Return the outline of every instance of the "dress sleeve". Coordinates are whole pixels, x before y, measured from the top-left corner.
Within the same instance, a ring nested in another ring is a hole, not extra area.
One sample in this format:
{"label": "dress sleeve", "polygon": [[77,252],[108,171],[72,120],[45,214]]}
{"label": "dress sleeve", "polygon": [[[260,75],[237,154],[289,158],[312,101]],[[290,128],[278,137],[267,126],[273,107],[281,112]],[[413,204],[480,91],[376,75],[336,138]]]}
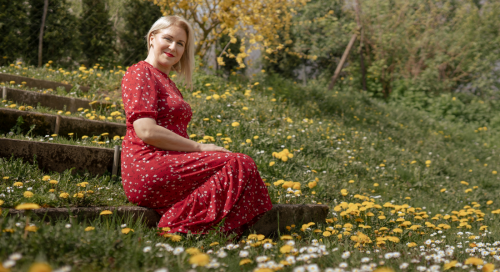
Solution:
{"label": "dress sleeve", "polygon": [[142,118],[152,118],[156,120],[158,115],[158,106],[156,84],[153,76],[150,70],[143,67],[138,66],[134,67],[130,67],[122,79],[122,98],[127,121],[131,124],[136,120]]}

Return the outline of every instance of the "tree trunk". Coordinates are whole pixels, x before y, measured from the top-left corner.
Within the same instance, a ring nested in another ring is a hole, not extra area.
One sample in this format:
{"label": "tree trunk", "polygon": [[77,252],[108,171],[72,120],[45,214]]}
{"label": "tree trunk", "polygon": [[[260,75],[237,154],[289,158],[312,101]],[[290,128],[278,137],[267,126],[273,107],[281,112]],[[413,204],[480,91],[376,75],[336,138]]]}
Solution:
{"label": "tree trunk", "polygon": [[43,44],[43,37],[45,25],[46,18],[47,14],[48,6],[48,0],[44,0],[44,6],[42,19],[40,31],[39,40],[38,60],[38,67],[40,67],[42,66],[42,62]]}
{"label": "tree trunk", "polygon": [[357,36],[356,34],[353,34],[343,55],[336,69],[329,85],[329,89],[330,91],[333,87],[337,79],[346,60],[352,48]]}

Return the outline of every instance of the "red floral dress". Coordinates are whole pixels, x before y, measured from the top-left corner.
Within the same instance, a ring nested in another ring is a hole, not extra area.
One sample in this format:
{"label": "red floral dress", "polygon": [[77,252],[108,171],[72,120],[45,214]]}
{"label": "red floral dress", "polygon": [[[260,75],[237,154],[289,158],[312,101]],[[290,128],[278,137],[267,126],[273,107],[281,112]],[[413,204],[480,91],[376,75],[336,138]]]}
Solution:
{"label": "red floral dress", "polygon": [[155,68],[147,62],[141,61],[128,69],[122,80],[122,98],[126,114],[127,132],[122,144],[121,165],[123,187],[129,201],[138,205],[154,209],[162,215],[158,228],[171,227],[171,232],[192,233],[205,233],[226,217],[222,231],[230,231],[241,234],[244,229],[254,223],[266,212],[273,207],[266,186],[260,176],[255,163],[250,156],[240,153],[167,151],[145,143],[134,133],[133,122],[138,119],[146,117],[155,119],[158,125],[166,128],[183,137],[188,138],[187,127],[192,115],[191,108],[168,75]]}

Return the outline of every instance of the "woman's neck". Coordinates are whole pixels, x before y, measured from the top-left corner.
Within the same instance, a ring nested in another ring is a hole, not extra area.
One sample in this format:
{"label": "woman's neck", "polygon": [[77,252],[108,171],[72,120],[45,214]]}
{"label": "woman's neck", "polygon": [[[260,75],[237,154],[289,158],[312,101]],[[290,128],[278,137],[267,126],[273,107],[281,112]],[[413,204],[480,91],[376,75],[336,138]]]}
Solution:
{"label": "woman's neck", "polygon": [[147,62],[157,69],[168,75],[170,71],[170,67],[166,68],[158,64],[154,58],[150,55],[144,60]]}

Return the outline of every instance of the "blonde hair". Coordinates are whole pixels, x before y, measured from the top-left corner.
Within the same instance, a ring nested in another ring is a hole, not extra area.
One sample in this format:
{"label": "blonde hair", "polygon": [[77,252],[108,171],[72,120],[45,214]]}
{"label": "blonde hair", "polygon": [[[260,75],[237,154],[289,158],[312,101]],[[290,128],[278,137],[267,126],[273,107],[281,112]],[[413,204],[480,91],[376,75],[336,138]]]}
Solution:
{"label": "blonde hair", "polygon": [[158,32],[163,29],[169,28],[171,26],[177,26],[181,28],[186,32],[187,36],[187,40],[185,46],[185,50],[178,63],[173,66],[174,71],[178,72],[183,79],[185,86],[192,89],[192,76],[194,68],[195,63],[194,54],[194,45],[195,43],[194,32],[189,22],[185,19],[179,16],[171,15],[173,16],[167,16],[161,17],[153,24],[148,33],[146,37],[147,40],[148,54],[150,49],[150,37]]}

